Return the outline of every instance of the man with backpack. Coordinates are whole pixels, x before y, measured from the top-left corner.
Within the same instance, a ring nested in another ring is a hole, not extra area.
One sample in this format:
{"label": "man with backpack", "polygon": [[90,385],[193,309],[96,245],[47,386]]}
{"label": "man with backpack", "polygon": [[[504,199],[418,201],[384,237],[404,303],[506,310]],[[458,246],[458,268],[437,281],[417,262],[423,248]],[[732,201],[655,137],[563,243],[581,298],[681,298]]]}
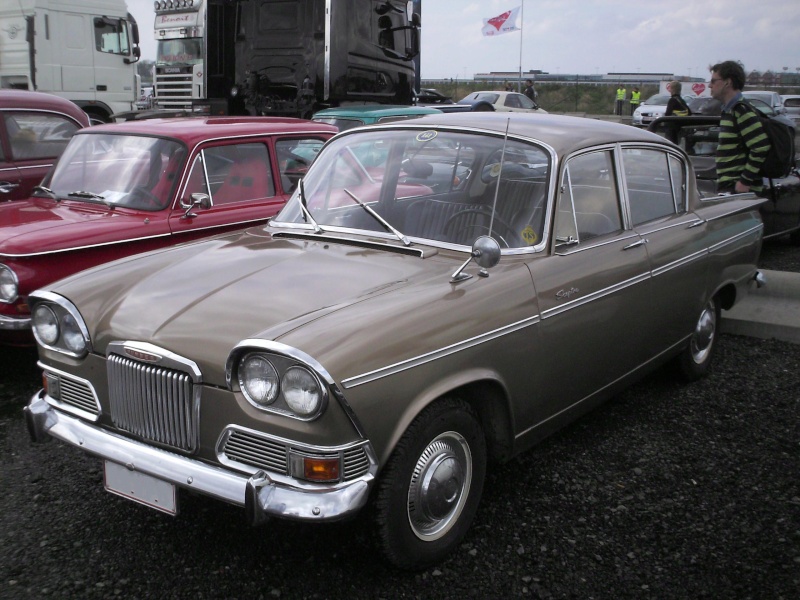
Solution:
{"label": "man with backpack", "polygon": [[711,95],[722,103],[722,110],[716,160],[718,191],[741,193],[751,191],[759,194],[763,193],[762,166],[771,148],[770,141],[755,109],[744,101],[742,93],[745,83],[745,73],[741,64],[734,61],[725,61],[711,66],[711,78],[709,84]]}

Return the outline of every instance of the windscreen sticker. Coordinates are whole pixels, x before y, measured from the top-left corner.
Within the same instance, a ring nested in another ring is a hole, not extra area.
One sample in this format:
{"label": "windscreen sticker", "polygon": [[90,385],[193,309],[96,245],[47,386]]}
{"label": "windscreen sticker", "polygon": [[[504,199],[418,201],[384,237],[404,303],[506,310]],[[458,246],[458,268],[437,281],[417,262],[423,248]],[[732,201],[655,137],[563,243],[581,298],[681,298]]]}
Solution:
{"label": "windscreen sticker", "polygon": [[538,237],[534,229],[529,225],[524,228],[520,235],[525,242],[529,245],[534,245],[537,241]]}
{"label": "windscreen sticker", "polygon": [[416,137],[417,141],[422,143],[427,142],[432,140],[436,137],[438,132],[433,130],[429,130],[419,133]]}

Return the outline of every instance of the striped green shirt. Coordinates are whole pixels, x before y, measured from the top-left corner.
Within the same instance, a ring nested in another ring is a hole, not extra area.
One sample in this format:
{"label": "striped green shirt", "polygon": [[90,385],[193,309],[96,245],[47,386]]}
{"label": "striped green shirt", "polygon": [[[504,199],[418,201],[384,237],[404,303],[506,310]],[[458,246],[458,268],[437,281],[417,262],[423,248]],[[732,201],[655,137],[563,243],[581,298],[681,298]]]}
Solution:
{"label": "striped green shirt", "polygon": [[761,192],[763,188],[763,178],[758,174],[770,148],[769,140],[753,109],[743,102],[737,102],[730,111],[723,111],[720,121],[719,141],[716,154],[716,166],[719,189],[732,188],[738,180],[749,186],[753,192]]}

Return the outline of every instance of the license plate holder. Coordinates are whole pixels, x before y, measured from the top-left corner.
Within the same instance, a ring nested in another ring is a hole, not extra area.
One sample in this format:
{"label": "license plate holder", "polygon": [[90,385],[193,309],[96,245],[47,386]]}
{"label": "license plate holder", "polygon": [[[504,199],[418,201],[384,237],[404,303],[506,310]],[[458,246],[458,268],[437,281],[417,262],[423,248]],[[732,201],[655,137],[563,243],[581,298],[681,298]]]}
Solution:
{"label": "license plate holder", "polygon": [[178,511],[177,496],[177,489],[175,485],[140,472],[131,470],[114,462],[104,460],[104,486],[106,490],[112,493],[162,512],[172,515],[176,515]]}

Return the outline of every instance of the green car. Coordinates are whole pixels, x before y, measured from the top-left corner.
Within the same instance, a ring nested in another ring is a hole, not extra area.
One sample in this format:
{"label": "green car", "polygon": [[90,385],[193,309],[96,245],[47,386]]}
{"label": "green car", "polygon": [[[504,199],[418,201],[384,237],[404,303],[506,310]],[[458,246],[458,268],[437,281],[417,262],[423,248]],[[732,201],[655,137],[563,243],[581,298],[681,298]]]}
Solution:
{"label": "green car", "polygon": [[320,110],[312,116],[312,121],[330,124],[338,127],[341,132],[358,126],[389,122],[419,117],[425,115],[442,113],[438,109],[419,106],[375,105],[354,105]]}

